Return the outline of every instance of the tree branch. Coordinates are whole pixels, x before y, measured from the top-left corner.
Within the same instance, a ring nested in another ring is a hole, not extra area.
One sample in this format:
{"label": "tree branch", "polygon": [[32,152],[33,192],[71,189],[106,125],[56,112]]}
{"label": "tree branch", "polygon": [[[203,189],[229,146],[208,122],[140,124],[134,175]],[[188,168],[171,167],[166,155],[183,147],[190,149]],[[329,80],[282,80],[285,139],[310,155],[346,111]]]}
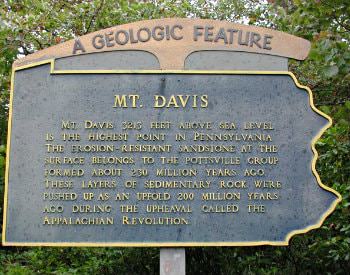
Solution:
{"label": "tree branch", "polygon": [[92,23],[96,18],[101,10],[105,2],[106,1],[102,0],[100,5],[99,6],[95,11],[91,18],[86,30],[84,33],[85,34],[87,34],[89,32],[92,25]]}

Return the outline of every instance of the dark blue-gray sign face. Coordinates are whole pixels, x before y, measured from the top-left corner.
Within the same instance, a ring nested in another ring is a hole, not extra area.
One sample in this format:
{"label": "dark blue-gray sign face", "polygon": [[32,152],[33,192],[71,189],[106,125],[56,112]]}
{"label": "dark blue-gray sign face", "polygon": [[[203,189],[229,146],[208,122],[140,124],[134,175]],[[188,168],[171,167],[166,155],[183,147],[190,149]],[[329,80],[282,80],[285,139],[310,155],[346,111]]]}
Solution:
{"label": "dark blue-gray sign face", "polygon": [[323,188],[313,173],[315,157],[312,148],[314,140],[330,122],[312,109],[308,91],[298,88],[289,74],[251,74],[175,73],[50,74],[49,64],[16,71],[12,107],[11,144],[9,158],[6,221],[6,243],[39,245],[44,243],[54,245],[155,245],[234,245],[287,244],[292,235],[318,227],[339,201],[339,195],[332,190]]}

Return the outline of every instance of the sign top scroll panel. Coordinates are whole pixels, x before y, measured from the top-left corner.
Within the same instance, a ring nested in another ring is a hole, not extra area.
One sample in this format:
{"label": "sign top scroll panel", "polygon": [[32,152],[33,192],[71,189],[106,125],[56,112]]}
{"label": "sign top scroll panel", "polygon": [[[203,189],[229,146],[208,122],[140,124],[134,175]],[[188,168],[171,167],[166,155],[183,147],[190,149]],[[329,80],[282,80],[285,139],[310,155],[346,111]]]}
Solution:
{"label": "sign top scroll panel", "polygon": [[18,60],[13,64],[15,68],[48,59],[53,59],[85,54],[111,51],[130,50],[138,50],[150,52],[158,58],[161,69],[183,69],[185,59],[192,53],[198,51],[218,50],[223,51],[237,51],[263,54],[286,57],[303,61],[308,55],[310,48],[310,41],[285,33],[265,28],[244,25],[223,21],[181,18],[170,18],[141,21],[112,27],[94,32],[46,49],[42,50]]}

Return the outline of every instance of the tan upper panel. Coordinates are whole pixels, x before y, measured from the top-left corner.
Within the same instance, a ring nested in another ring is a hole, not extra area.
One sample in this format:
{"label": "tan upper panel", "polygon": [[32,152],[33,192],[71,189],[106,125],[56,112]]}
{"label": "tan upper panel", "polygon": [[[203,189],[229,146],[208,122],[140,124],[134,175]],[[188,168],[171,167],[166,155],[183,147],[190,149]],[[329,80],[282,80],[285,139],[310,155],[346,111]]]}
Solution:
{"label": "tan upper panel", "polygon": [[97,31],[49,48],[31,54],[14,62],[14,68],[47,59],[58,58],[100,52],[120,50],[142,50],[154,54],[158,59],[162,69],[183,69],[186,57],[192,52],[210,50],[251,52],[286,57],[301,60],[306,58],[310,49],[310,41],[285,33],[265,28],[244,25],[221,21],[199,19],[171,18],[133,22],[129,24],[121,25]]}

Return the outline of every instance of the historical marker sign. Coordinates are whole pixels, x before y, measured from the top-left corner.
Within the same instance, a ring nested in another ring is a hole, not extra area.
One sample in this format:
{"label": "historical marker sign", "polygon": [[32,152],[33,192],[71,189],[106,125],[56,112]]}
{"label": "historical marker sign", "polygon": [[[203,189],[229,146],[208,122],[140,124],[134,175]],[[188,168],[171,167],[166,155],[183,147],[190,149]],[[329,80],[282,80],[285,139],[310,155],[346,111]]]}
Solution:
{"label": "historical marker sign", "polygon": [[9,127],[8,159],[6,182],[3,243],[7,245],[127,246],[286,245],[292,236],[319,227],[340,200],[340,195],[321,183],[315,169],[317,154],[313,144],[331,123],[330,119],[313,106],[311,90],[300,85],[292,73],[270,70],[198,70],[189,55],[197,51],[215,50],[214,55],[229,51],[243,51],[255,56],[281,56],[302,59],[307,55],[308,41],[271,30],[205,20],[168,19],[139,22],[100,31],[34,54],[14,64]]}

